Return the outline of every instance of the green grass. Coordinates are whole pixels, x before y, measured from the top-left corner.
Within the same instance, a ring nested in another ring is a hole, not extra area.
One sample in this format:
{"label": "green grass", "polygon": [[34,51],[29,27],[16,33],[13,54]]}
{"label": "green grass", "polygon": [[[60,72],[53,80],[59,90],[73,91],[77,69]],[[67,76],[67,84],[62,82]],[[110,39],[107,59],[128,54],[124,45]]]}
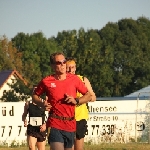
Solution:
{"label": "green grass", "polygon": [[[132,143],[124,144],[120,144],[110,143],[112,144],[107,143],[106,144],[92,145],[85,145],[84,150],[150,150],[150,144],[138,143]],[[0,150],[28,150],[28,147],[27,146],[23,147],[4,147],[0,146]],[[46,146],[46,150],[49,150],[49,146]]]}

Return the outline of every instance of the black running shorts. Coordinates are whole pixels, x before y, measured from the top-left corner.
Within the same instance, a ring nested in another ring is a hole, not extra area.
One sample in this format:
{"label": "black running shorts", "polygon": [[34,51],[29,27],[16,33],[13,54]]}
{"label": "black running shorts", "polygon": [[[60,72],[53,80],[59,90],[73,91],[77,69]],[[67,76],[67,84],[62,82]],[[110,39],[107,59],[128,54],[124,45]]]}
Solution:
{"label": "black running shorts", "polygon": [[40,132],[40,127],[38,126],[34,126],[28,125],[27,128],[27,135],[30,136],[37,138],[37,142],[42,142],[46,140],[47,133],[46,129],[44,132]]}
{"label": "black running shorts", "polygon": [[83,119],[79,121],[76,121],[76,138],[80,140],[82,138],[84,138],[87,131],[87,121],[84,119]]}

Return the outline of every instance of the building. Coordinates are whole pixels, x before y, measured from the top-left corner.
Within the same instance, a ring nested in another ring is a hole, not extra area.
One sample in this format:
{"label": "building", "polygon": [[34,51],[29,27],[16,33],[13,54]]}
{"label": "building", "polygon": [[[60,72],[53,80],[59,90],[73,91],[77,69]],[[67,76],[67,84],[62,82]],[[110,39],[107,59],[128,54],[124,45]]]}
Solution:
{"label": "building", "polygon": [[20,74],[15,70],[8,70],[4,71],[1,71],[0,74],[0,99],[3,95],[4,90],[8,91],[12,89],[10,89],[11,87],[7,84],[12,84],[14,80],[19,79],[23,81],[25,85],[27,85],[27,81],[24,79],[23,78],[21,74]]}
{"label": "building", "polygon": [[136,98],[150,98],[150,85],[148,86],[143,88],[137,91],[125,96],[127,98],[131,97],[131,98],[135,97]]}

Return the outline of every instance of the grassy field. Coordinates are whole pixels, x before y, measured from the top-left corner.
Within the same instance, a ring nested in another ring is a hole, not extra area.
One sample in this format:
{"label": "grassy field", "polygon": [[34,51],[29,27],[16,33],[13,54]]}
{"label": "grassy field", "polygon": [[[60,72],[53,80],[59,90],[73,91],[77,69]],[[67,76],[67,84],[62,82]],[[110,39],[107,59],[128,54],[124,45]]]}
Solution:
{"label": "grassy field", "polygon": [[[135,143],[125,144],[111,144],[113,143],[109,144],[108,142],[108,144],[92,145],[85,145],[84,150],[150,150],[150,144]],[[6,147],[8,148],[4,147],[0,147],[0,150],[28,150],[28,147],[8,147],[10,148]],[[46,146],[46,150],[49,150],[49,146]]]}

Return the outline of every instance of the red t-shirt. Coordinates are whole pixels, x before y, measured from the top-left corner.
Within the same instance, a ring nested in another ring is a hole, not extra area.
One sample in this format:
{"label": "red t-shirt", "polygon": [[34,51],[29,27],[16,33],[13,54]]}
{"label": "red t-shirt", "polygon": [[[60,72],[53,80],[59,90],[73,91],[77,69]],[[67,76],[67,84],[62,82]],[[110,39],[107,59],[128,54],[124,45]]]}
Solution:
{"label": "red t-shirt", "polygon": [[[75,105],[71,103],[67,103],[63,100],[65,100],[65,94],[69,94],[67,95],[72,96],[75,98],[76,98],[76,92],[78,91],[83,95],[88,91],[84,84],[80,79],[78,76],[71,74],[66,74],[66,79],[64,80],[56,80],[53,75],[51,75],[41,80],[39,84],[35,90],[35,94],[36,94],[39,96],[45,92],[48,98],[48,102],[52,105],[52,107],[50,111],[54,114],[58,116],[67,117],[74,117],[75,115]],[[76,130],[76,123],[75,119],[71,121],[66,120],[62,120],[51,117],[49,117],[47,121],[47,126],[49,127],[53,127],[62,130],[73,132]]]}

